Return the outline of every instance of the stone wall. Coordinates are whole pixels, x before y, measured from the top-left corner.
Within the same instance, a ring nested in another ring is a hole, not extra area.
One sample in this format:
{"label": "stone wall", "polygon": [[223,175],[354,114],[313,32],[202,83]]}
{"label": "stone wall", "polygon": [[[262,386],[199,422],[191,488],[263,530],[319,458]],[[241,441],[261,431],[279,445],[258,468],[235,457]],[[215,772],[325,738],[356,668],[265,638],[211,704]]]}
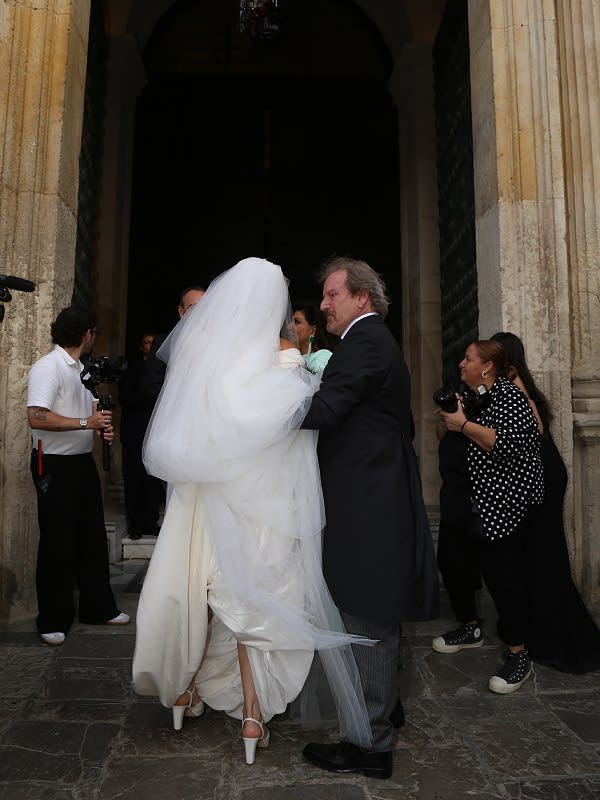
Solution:
{"label": "stone wall", "polygon": [[532,371],[550,400],[554,414],[553,433],[571,478],[565,509],[565,520],[575,577],[588,600],[600,600],[600,549],[598,533],[600,518],[600,489],[597,478],[600,467],[600,286],[598,263],[600,144],[596,122],[600,119],[599,66],[600,21],[595,0],[549,3],[538,0],[469,0],[480,327],[482,337],[499,330],[511,330],[522,337]]}
{"label": "stone wall", "polygon": [[38,285],[34,294],[15,293],[0,329],[0,559],[0,617],[13,619],[31,614],[35,607],[34,566],[38,535],[35,498],[28,470],[30,440],[25,407],[27,373],[32,363],[51,348],[49,325],[59,310],[70,302],[73,285],[79,161],[90,5],[89,0],[10,0],[0,3],[0,74],[9,78],[0,82],[0,262],[3,272],[32,280]]}
{"label": "stone wall", "polygon": [[600,138],[598,124],[600,117],[600,7],[596,0],[558,0],[556,7],[564,145],[569,294],[571,305],[570,328],[572,343],[572,388],[574,431],[574,465],[573,480],[575,533],[573,551],[576,570],[586,597],[600,602],[600,422]]}

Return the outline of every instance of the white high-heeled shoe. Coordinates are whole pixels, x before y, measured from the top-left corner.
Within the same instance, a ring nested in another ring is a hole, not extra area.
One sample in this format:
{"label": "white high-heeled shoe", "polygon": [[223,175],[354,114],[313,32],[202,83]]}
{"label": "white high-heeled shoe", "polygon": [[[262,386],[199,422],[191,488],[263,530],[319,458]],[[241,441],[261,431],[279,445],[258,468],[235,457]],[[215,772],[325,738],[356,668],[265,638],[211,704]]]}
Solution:
{"label": "white high-heeled shoe", "polygon": [[201,699],[196,705],[192,705],[193,701],[193,690],[187,689],[183,692],[189,694],[189,702],[184,705],[176,705],[172,706],[173,718],[173,724],[174,730],[181,730],[183,725],[183,717],[200,717],[205,711],[205,704]]}
{"label": "white high-heeled shoe", "polygon": [[[242,737],[245,749],[246,763],[250,765],[254,763],[256,751],[257,747],[266,748],[269,746],[270,738],[270,732],[263,722],[259,720],[249,717],[247,717],[242,719]],[[261,730],[261,736],[251,738],[243,736],[243,729],[246,722],[252,722],[259,726]]]}

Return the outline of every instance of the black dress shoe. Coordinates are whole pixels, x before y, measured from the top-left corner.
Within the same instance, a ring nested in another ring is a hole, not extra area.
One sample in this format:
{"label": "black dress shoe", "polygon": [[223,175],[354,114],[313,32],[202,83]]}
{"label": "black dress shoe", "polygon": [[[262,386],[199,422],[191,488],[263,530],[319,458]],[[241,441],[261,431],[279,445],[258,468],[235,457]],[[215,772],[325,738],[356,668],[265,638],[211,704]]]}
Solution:
{"label": "black dress shoe", "polygon": [[399,698],[397,703],[395,707],[390,716],[390,721],[392,724],[394,729],[398,729],[402,727],[405,723],[405,716],[402,704],[400,698]]}
{"label": "black dress shoe", "polygon": [[303,756],[312,764],[325,770],[338,773],[361,773],[367,777],[386,779],[391,777],[393,769],[393,759],[391,751],[381,752],[374,752],[364,751],[355,745],[343,741],[333,744],[308,743],[303,750]]}
{"label": "black dress shoe", "polygon": [[128,533],[129,538],[132,540],[138,540],[142,537],[142,533],[136,530],[133,530]]}

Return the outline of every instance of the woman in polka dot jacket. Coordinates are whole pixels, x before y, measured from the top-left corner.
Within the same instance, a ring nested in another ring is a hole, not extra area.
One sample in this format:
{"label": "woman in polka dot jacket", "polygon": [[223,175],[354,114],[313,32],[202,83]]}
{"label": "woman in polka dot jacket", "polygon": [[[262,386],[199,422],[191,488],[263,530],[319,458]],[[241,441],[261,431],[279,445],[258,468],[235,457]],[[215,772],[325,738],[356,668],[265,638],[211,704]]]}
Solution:
{"label": "woman in polka dot jacket", "polygon": [[[490,394],[490,403],[473,419],[468,419],[460,403],[455,413],[438,412],[447,430],[461,433],[468,438],[467,465],[473,508],[471,530],[476,535],[472,545],[479,549],[481,572],[496,606],[499,617],[498,628],[508,647],[505,662],[489,681],[489,688],[496,693],[507,694],[516,691],[532,672],[527,646],[529,609],[529,598],[526,568],[526,550],[533,519],[543,499],[544,492],[538,423],[526,396],[511,380],[506,352],[497,341],[481,340],[469,345],[460,364],[461,380],[474,389],[484,384]],[[478,647],[484,642],[477,620],[462,626],[462,641],[451,644],[449,649],[433,646],[442,652],[453,652],[464,647]],[[446,637],[439,637],[442,645]]]}

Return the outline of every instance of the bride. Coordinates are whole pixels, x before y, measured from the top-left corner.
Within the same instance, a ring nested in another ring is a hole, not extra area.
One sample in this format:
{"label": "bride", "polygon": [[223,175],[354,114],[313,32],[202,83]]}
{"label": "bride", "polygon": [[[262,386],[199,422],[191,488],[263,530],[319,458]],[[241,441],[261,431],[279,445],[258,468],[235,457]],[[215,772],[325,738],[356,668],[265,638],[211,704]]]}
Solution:
{"label": "bride", "polygon": [[[368,642],[346,634],[321,573],[321,536],[324,514],[314,432],[297,429],[317,388],[298,351],[288,340],[292,330],[287,283],[279,267],[263,259],[247,258],[214,280],[200,302],[183,318],[157,354],[167,362],[166,379],[146,435],[143,458],[148,472],[169,483],[166,513],[140,597],[132,682],[138,694],[158,696],[163,706],[172,707],[175,729],[181,728],[184,716],[200,716],[206,705],[240,719],[247,763],[254,763],[256,747],[269,745],[268,721],[298,696],[306,680],[317,649],[338,713],[341,738],[369,747],[370,728],[350,643]],[[314,697],[300,705],[315,707]]]}

